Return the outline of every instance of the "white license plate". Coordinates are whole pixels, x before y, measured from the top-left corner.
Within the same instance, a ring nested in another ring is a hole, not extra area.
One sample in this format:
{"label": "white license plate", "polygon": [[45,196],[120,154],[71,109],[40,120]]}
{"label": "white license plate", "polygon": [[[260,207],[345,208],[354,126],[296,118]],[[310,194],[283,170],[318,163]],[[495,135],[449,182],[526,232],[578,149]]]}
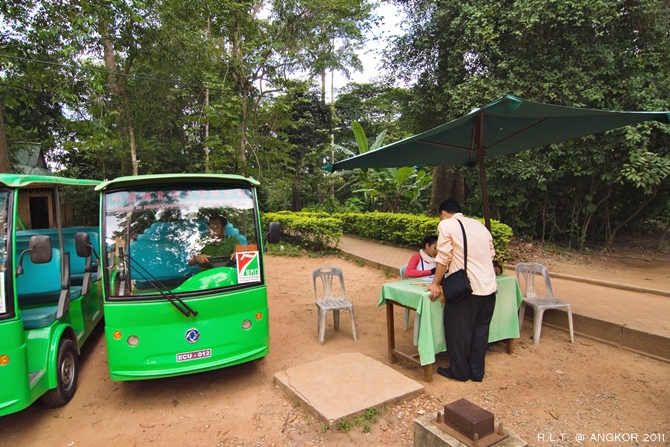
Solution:
{"label": "white license plate", "polygon": [[176,354],[176,361],[181,362],[194,360],[211,357],[212,354],[211,349],[203,349],[203,350],[181,353]]}

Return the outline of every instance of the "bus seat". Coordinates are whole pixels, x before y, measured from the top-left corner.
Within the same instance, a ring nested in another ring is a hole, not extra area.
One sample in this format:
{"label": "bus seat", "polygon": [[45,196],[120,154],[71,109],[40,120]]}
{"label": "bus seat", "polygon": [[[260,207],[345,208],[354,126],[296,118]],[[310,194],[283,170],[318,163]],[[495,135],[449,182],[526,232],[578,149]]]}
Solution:
{"label": "bus seat", "polygon": [[166,239],[173,240],[183,240],[194,233],[202,233],[207,230],[206,221],[204,220],[194,220],[192,221],[158,221],[153,223],[141,234],[136,238],[139,240],[146,239],[156,241],[161,241]]}
{"label": "bus seat", "polygon": [[52,247],[52,259],[49,263],[41,264],[32,264],[28,253],[24,256],[23,265],[24,273],[16,277],[16,287],[20,305],[25,305],[54,303],[58,302],[61,289],[61,255],[58,249]]}
{"label": "bus seat", "polygon": [[235,228],[230,222],[228,222],[224,231],[224,235],[227,236],[233,236],[238,239],[241,245],[246,245],[247,243],[247,237],[241,234],[240,233],[239,229]]}
{"label": "bus seat", "polygon": [[24,329],[34,329],[46,327],[55,321],[57,312],[57,306],[46,306],[48,307],[43,307],[27,309],[22,309],[20,310],[23,323]]}
{"label": "bus seat", "polygon": [[[71,284],[79,286],[83,284],[85,274],[86,258],[78,256],[76,252],[75,241],[75,232],[64,233],[64,250],[70,253]],[[99,255],[99,233],[90,227],[78,228],[78,231],[85,232],[87,233],[92,246],[96,254]],[[92,266],[94,273],[97,269],[97,263],[98,261],[95,255],[92,255]]]}
{"label": "bus seat", "polygon": [[137,281],[136,286],[140,288],[149,287],[149,280],[157,279],[166,285],[179,284],[198,271],[197,266],[188,266],[188,259],[189,254],[183,244],[167,241],[138,240],[131,242],[129,255],[133,259],[130,263],[131,279]]}
{"label": "bus seat", "polygon": [[[131,242],[129,255],[135,262],[130,262],[131,272],[131,279],[136,281],[136,287],[141,288],[151,287],[149,281],[153,281],[152,276],[167,286],[180,284],[186,279],[199,271],[198,266],[189,266],[188,261],[190,254],[188,241],[194,236],[199,238],[206,232],[207,226],[205,220],[196,220],[192,221],[161,221],[155,222],[140,235],[136,240]],[[151,276],[146,273],[138,264],[146,270]]]}

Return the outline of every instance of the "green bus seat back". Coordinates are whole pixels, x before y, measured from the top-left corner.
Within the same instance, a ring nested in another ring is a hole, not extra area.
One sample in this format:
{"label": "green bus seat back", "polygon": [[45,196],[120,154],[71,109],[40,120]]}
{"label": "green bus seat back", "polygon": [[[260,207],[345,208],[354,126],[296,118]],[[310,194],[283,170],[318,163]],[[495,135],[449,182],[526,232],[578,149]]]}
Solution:
{"label": "green bus seat back", "polygon": [[29,253],[25,253],[22,265],[24,270],[24,273],[16,277],[16,286],[20,305],[44,304],[51,303],[57,303],[60,295],[61,287],[61,267],[60,252],[57,248],[52,248],[52,259],[49,263],[41,264],[33,264],[30,260]]}
{"label": "green bus seat back", "polygon": [[[71,285],[81,285],[84,280],[86,259],[77,255],[74,238],[77,232],[87,232],[95,253],[99,255],[99,233],[95,228],[89,227],[73,227],[63,229],[64,247],[65,251],[70,253],[70,261]],[[93,272],[97,271],[97,260],[95,255],[92,255],[92,264]]]}
{"label": "green bus seat back", "polygon": [[24,329],[36,329],[46,327],[53,323],[55,321],[57,312],[57,306],[46,306],[48,307],[43,307],[20,310],[23,323]]}

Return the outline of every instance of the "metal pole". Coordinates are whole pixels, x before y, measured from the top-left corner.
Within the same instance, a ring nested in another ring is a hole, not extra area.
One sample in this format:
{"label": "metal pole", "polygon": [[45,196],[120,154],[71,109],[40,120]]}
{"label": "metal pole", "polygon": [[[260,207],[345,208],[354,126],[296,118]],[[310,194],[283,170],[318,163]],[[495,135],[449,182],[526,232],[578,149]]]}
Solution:
{"label": "metal pole", "polygon": [[491,231],[490,214],[485,165],[485,161],[486,151],[484,147],[483,135],[484,127],[484,111],[481,111],[478,115],[476,125],[477,129],[476,130],[477,157],[479,165],[480,183],[484,212],[485,225],[489,231]]}

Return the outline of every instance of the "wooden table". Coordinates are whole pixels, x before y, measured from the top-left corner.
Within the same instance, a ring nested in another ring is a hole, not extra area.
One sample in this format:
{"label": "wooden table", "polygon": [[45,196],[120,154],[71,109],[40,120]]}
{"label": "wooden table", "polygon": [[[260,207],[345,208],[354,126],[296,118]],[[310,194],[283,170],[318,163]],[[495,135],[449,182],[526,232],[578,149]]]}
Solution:
{"label": "wooden table", "polygon": [[[446,351],[443,324],[443,309],[440,300],[431,301],[426,288],[428,283],[420,278],[414,278],[405,280],[383,284],[381,291],[378,306],[386,305],[388,347],[390,363],[395,363],[398,357],[423,366],[426,381],[432,381],[432,365],[435,361],[435,354]],[[523,298],[515,276],[509,275],[501,275],[497,277],[498,292],[496,296],[496,304],[489,331],[489,342],[507,340],[508,353],[512,353],[513,345],[513,339],[519,337],[518,314],[518,308]],[[421,318],[418,340],[418,354],[408,354],[395,348],[395,340],[394,305],[415,310]]]}

